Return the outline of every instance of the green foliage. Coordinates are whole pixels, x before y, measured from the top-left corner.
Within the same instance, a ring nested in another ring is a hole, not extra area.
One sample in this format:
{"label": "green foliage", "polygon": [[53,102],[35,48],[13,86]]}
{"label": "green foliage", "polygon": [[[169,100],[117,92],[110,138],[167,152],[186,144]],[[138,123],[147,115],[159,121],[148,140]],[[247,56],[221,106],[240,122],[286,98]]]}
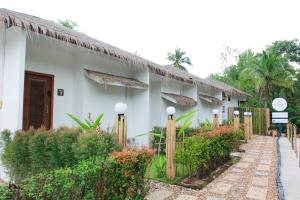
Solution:
{"label": "green foliage", "polygon": [[186,166],[188,170],[191,176],[194,172],[197,172],[198,177],[205,175],[205,171],[213,169],[217,167],[219,163],[225,162],[228,158],[231,151],[236,148],[240,144],[241,134],[240,132],[228,132],[230,133],[213,136],[194,136],[186,138],[183,144],[179,145],[176,149],[176,153],[175,157],[176,163]]}
{"label": "green foliage", "polygon": [[167,59],[173,63],[171,64],[175,67],[184,71],[187,71],[186,67],[184,65],[186,64],[192,66],[191,60],[190,58],[185,56],[186,54],[187,53],[179,48],[175,48],[175,52],[173,53],[168,53]]}
{"label": "green foliage", "polygon": [[154,156],[153,158],[153,162],[152,164],[156,174],[156,177],[161,178],[166,176],[166,157],[164,156]]}
{"label": "green foliage", "polygon": [[[21,196],[12,196],[16,199],[26,199],[30,200],[43,199],[54,200],[58,199],[67,200],[71,199],[75,200],[88,199],[97,199],[102,200],[111,199],[115,200],[132,199],[144,199],[145,196],[149,188],[147,180],[144,178],[146,170],[151,161],[151,157],[153,153],[145,149],[139,151],[132,149],[134,150],[124,150],[120,152],[113,153],[111,157],[106,159],[99,157],[93,159],[85,160],[80,162],[72,168],[63,168],[44,172],[35,175],[22,181],[17,189],[14,191]],[[9,197],[11,191],[6,189],[5,190]]]}
{"label": "green foliage", "polygon": [[65,20],[58,20],[58,22],[57,23],[65,27],[73,30],[78,26],[77,22],[67,19]]}
{"label": "green foliage", "polygon": [[90,116],[90,113],[89,115],[89,119],[84,119],[84,121],[82,121],[78,118],[71,114],[67,113],[68,116],[72,119],[84,130],[95,130],[99,128],[100,128],[101,121],[104,115],[104,113],[102,113],[98,116],[94,122],[93,121]]}
{"label": "green foliage", "polygon": [[192,110],[188,112],[187,112],[184,114],[180,116],[176,119],[176,123],[180,123],[180,127],[179,131],[177,135],[177,137],[183,136],[185,135],[185,131],[189,128],[192,123],[192,119],[194,118],[196,111],[197,110]]}
{"label": "green foliage", "polygon": [[214,127],[212,123],[207,119],[203,122],[199,123],[199,127],[198,125],[199,128],[204,130],[205,131],[209,131],[213,130]]}
{"label": "green foliage", "polygon": [[82,134],[78,137],[77,142],[73,144],[73,149],[75,156],[76,160],[84,160],[93,157],[98,156],[107,157],[113,150],[117,149],[117,146],[115,138],[111,137],[111,135],[107,134],[99,134],[95,132],[91,131],[84,134]]}
{"label": "green foliage", "polygon": [[300,79],[299,70],[291,64],[300,63],[300,44],[298,40],[284,40],[282,41],[275,41],[261,52],[256,53],[250,50],[240,53],[237,64],[229,66],[224,70],[222,74],[214,74],[210,76],[211,78],[222,81],[226,83],[249,93],[252,97],[247,102],[245,106],[256,107],[269,107],[272,111],[271,100],[278,97],[286,98],[288,102],[288,109],[290,120],[300,126],[300,117],[299,113],[300,107],[300,102],[299,98],[300,94],[299,87],[300,89]]}
{"label": "green foliage", "polygon": [[4,185],[0,185],[0,199],[3,200],[11,200],[13,197],[13,191],[8,187],[10,186]]}
{"label": "green foliage", "polygon": [[31,130],[24,132],[17,132],[14,138],[10,142],[10,132],[6,131],[2,132],[1,135],[4,140],[4,149],[1,159],[4,165],[9,171],[11,177],[17,184],[23,179],[32,175],[40,173],[49,170],[65,167],[71,167],[73,166],[82,160],[98,156],[107,157],[109,153],[118,148],[113,134],[106,133],[100,134],[94,131],[88,131],[84,133],[79,129],[72,129],[63,127],[56,130],[48,131],[42,129],[36,130]]}

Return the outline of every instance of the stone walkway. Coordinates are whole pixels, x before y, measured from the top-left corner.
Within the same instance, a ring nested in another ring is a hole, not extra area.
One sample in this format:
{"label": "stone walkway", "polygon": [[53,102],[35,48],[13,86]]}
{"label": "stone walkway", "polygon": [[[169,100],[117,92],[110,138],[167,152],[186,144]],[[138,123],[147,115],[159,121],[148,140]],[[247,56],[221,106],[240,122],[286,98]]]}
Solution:
{"label": "stone walkway", "polygon": [[[279,140],[281,156],[281,180],[283,185],[285,198],[287,200],[296,200],[300,199],[300,192],[299,188],[300,182],[300,174],[299,159],[296,155],[294,151],[293,151],[290,143],[287,138],[281,137]],[[299,150],[300,139],[298,139],[298,148]]]}
{"label": "stone walkway", "polygon": [[247,144],[244,145],[240,148],[245,149],[245,153],[239,154],[242,158],[239,162],[233,165],[212,182],[205,188],[201,190],[196,190],[184,188],[179,186],[171,185],[155,181],[151,182],[151,188],[150,193],[147,198],[149,200],[174,200],[172,199],[181,200],[241,200],[245,199],[258,200],[273,200],[277,199],[277,190],[275,178],[276,148],[276,139],[271,137],[263,136],[255,136],[253,140]]}

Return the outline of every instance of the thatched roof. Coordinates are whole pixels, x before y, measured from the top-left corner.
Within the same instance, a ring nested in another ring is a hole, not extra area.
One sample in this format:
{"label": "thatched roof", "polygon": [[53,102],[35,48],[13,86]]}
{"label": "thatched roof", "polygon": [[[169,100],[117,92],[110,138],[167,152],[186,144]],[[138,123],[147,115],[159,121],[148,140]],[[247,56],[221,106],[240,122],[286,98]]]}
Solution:
{"label": "thatched roof", "polygon": [[208,84],[212,84],[217,86],[218,87],[227,94],[230,94],[235,95],[241,98],[247,98],[252,96],[250,95],[245,92],[231,86],[224,83],[223,82],[211,79],[204,79],[206,80]]}
{"label": "thatched roof", "polygon": [[149,85],[138,80],[130,78],[118,76],[110,74],[99,72],[91,70],[85,69],[86,73],[86,77],[100,84],[102,84],[107,85],[105,84],[111,85],[122,86],[130,88],[147,89],[148,89]]}
{"label": "thatched roof", "polygon": [[[123,50],[116,47],[95,39],[84,34],[64,27],[54,22],[30,15],[25,14],[1,8],[0,11],[0,22],[3,22],[7,28],[14,26],[19,27],[28,32],[33,33],[39,34],[75,45],[79,47],[87,49],[94,53],[109,57],[118,61],[138,68],[145,69],[149,69],[150,72],[169,78],[174,79],[191,84],[207,87],[211,87],[223,90],[220,84],[216,84],[213,82],[211,82],[173,67],[160,65],[136,55]],[[245,96],[245,92],[240,92],[237,90],[233,90],[240,95]]]}
{"label": "thatched roof", "polygon": [[168,93],[162,92],[162,98],[163,98],[176,104],[178,104],[182,106],[193,106],[197,104],[197,101],[196,101],[192,98],[186,96],[170,93]]}
{"label": "thatched roof", "polygon": [[215,97],[208,95],[203,94],[199,94],[199,98],[200,98],[210,103],[213,103],[219,105],[223,105],[223,104],[222,100],[219,99]]}

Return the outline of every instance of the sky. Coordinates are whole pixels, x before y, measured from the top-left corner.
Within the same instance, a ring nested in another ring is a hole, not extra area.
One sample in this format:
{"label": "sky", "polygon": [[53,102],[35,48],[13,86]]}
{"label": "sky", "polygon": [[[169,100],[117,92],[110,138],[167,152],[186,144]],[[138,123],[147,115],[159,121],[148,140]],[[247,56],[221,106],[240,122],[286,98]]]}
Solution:
{"label": "sky", "polygon": [[[210,74],[222,72],[225,66],[222,62],[221,55],[225,46],[242,51],[249,48],[257,52],[261,51],[265,46],[277,40],[300,38],[300,28],[299,24],[300,14],[299,10],[300,1],[294,0],[105,0],[87,0],[83,1],[55,0],[48,1],[38,0],[0,0],[0,7],[26,13],[54,21],[61,19],[70,19],[78,23],[78,30],[87,34],[92,37],[143,57],[159,64],[169,64],[167,58],[167,52],[173,52],[176,47],[183,49],[192,60],[193,67],[188,68],[190,72],[204,78]],[[234,63],[235,59],[229,59],[230,63]]]}

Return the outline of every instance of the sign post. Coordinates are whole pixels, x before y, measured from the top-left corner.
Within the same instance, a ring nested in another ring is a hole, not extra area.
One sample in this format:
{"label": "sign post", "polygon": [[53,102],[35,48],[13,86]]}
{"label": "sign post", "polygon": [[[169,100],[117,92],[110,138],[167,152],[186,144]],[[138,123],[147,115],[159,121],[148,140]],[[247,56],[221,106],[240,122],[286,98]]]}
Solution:
{"label": "sign post", "polygon": [[282,133],[282,124],[288,124],[288,112],[281,112],[284,111],[287,107],[287,101],[283,98],[275,98],[272,102],[272,106],[275,111],[278,111],[276,112],[272,112],[272,123],[277,125],[279,132],[280,137]]}

